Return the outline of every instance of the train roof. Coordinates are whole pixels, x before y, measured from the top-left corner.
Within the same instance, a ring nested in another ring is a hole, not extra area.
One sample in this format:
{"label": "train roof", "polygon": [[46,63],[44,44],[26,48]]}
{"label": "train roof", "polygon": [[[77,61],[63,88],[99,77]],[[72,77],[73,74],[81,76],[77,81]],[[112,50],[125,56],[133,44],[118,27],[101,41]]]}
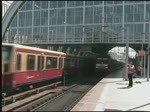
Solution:
{"label": "train roof", "polygon": [[39,51],[52,53],[57,54],[66,55],[66,53],[61,52],[57,51],[54,51],[45,49],[39,48],[28,46],[18,44],[10,43],[2,43],[2,45],[11,46],[17,48],[27,49]]}

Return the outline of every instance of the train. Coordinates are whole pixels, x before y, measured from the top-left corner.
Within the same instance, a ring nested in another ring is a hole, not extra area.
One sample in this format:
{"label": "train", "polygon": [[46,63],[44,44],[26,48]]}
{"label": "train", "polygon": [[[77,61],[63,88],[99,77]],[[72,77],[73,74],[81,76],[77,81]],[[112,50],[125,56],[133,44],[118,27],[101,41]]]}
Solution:
{"label": "train", "polygon": [[46,82],[47,82],[58,79],[63,80],[65,76],[67,78],[76,76],[80,74],[83,75],[87,75],[94,72],[95,67],[96,59],[95,55],[90,52],[81,52],[77,54],[79,55],[68,54],[61,52],[55,51],[39,48],[11,43],[2,43],[2,91],[6,93],[7,94],[20,89],[30,88],[30,89],[35,87]]}
{"label": "train", "polygon": [[111,59],[109,55],[99,55],[97,56],[96,65],[96,69],[95,67],[96,71],[96,72],[109,71],[110,71],[111,67]]}
{"label": "train", "polygon": [[98,54],[100,55],[97,55],[96,59],[96,63],[95,72],[98,74],[102,73],[106,73],[110,72],[119,67],[121,67],[125,64],[122,62],[120,62],[116,60],[111,58],[112,57],[108,55],[104,55]]}

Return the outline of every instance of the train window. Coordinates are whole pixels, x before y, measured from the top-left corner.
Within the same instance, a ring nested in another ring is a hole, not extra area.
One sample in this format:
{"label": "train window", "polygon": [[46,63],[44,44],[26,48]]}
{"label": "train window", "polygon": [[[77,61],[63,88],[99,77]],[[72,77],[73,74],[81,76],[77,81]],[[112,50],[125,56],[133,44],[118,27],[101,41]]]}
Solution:
{"label": "train window", "polygon": [[38,70],[40,70],[44,68],[44,56],[42,56],[42,60],[41,61],[41,56],[38,56]]}
{"label": "train window", "polygon": [[11,49],[11,47],[5,46],[3,46],[2,49],[2,58],[3,64],[4,72],[8,72],[10,63]]}
{"label": "train window", "polygon": [[46,69],[57,68],[57,58],[55,57],[47,57],[46,60]]}
{"label": "train window", "polygon": [[17,71],[21,70],[21,54],[17,54],[16,59],[16,69]]}
{"label": "train window", "polygon": [[35,56],[33,55],[28,55],[27,58],[27,70],[34,70],[35,66]]}

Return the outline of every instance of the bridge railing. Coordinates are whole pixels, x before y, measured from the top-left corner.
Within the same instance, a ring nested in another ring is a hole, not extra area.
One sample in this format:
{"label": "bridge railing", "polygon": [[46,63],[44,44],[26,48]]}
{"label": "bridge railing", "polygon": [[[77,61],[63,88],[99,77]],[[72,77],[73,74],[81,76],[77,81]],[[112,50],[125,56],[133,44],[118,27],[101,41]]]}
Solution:
{"label": "bridge railing", "polygon": [[[26,40],[14,40],[10,39],[12,40],[6,40],[8,41],[4,40],[3,42],[13,43],[24,44],[58,44],[65,43],[63,44],[67,43],[66,44],[72,43],[79,44],[90,43],[88,44],[93,43],[126,43],[126,38],[119,37],[115,36],[117,37],[109,37],[109,38],[107,37],[103,38],[105,37],[101,38],[97,37],[92,38],[94,37],[79,38],[81,37],[71,38],[72,37],[65,39],[61,38],[53,39],[54,40],[39,39],[35,40],[37,39],[32,40],[31,38]],[[148,37],[144,39],[140,38],[129,38],[129,43],[136,43],[141,44],[139,43],[143,44],[141,43],[145,44],[148,44]]]}

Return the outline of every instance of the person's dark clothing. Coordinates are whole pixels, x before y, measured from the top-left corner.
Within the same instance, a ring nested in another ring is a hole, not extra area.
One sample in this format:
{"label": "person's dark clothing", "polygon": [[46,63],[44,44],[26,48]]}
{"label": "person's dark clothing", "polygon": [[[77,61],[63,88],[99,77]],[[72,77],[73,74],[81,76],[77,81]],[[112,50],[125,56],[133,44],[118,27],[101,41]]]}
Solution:
{"label": "person's dark clothing", "polygon": [[128,86],[132,87],[133,85],[133,79],[132,81],[133,74],[128,74],[129,84]]}
{"label": "person's dark clothing", "polygon": [[132,66],[128,66],[128,73],[129,85],[127,86],[132,87],[133,85],[133,79],[132,81],[134,72],[135,68],[134,70],[134,65],[130,65]]}

